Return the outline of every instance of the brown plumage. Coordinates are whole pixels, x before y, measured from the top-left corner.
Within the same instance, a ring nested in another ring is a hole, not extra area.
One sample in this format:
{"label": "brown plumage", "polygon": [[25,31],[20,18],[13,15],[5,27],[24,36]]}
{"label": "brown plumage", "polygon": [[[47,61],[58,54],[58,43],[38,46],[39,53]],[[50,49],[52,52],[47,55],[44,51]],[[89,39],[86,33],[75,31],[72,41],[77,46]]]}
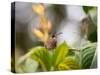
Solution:
{"label": "brown plumage", "polygon": [[56,39],[57,35],[61,34],[63,33],[59,33],[57,34],[51,36],[53,37],[50,37],[45,45],[45,47],[49,50],[50,50],[54,49],[57,45],[57,40]]}
{"label": "brown plumage", "polygon": [[55,48],[57,44],[57,41],[55,37],[53,37],[49,39],[45,45],[45,47],[49,50],[51,50]]}

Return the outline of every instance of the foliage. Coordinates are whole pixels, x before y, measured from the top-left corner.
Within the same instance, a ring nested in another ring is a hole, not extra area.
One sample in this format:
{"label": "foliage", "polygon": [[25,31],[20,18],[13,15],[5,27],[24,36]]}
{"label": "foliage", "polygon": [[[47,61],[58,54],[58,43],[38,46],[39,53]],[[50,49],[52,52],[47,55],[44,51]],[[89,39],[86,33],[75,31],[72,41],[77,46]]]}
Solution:
{"label": "foliage", "polygon": [[[96,51],[96,45],[97,47],[96,43],[92,43],[94,44],[90,44],[85,47],[82,49],[80,54],[81,58],[81,66],[83,69],[87,69],[91,68],[93,62],[96,62],[96,53],[95,55]],[[95,63],[94,67],[97,66]]]}
{"label": "foliage", "polygon": [[[97,64],[95,63],[97,58],[94,56],[96,56],[95,51],[96,53],[96,43],[91,44],[87,45],[79,51],[78,50],[79,56],[75,51],[77,51],[77,50],[69,49],[68,44],[67,46],[66,42],[63,42],[63,43],[57,46],[54,50],[50,51],[43,47],[39,47],[41,46],[34,48],[30,49],[31,51],[21,58],[19,60],[20,63],[18,64],[16,69],[18,73],[19,72],[29,72],[44,71],[49,71],[64,70],[69,70],[84,69],[88,69],[92,67],[90,66],[95,66],[91,68],[95,68]],[[24,57],[24,61],[23,59]],[[79,58],[81,59],[78,59]],[[94,63],[96,64],[93,64]]]}
{"label": "foliage", "polygon": [[83,6],[83,11],[84,9],[85,13],[88,13],[89,11],[90,10],[94,8],[94,7]]}

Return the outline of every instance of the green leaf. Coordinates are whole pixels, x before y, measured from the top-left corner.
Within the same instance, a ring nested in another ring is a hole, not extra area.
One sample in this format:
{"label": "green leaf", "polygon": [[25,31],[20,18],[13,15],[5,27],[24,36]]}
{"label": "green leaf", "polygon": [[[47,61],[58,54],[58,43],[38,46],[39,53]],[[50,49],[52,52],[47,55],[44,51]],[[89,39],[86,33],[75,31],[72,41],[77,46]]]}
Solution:
{"label": "green leaf", "polygon": [[30,56],[39,63],[42,68],[43,71],[49,71],[51,67],[51,57],[47,49],[45,48],[40,48],[42,49],[38,49]]}
{"label": "green leaf", "polygon": [[24,56],[20,57],[20,58],[17,63],[17,65],[21,64],[22,63],[28,58],[35,52],[38,50],[46,49],[43,47],[39,46],[37,47],[31,48],[28,53],[27,52]]}
{"label": "green leaf", "polygon": [[94,8],[88,12],[88,14],[93,24],[93,25],[97,26],[97,7]]}
{"label": "green leaf", "polygon": [[90,68],[97,68],[97,52],[95,52],[95,54],[93,58],[92,64],[91,64]]}
{"label": "green leaf", "polygon": [[80,65],[79,64],[77,60],[76,62],[76,59],[74,57],[70,56],[66,57],[56,68],[56,70],[73,70],[80,69]]}
{"label": "green leaf", "polygon": [[[49,70],[50,66],[50,59],[49,54],[47,49],[46,51],[46,48],[39,46],[38,47],[32,48],[30,49],[28,53],[27,53],[19,59],[19,60],[16,64],[17,71],[19,72],[23,72],[23,70],[25,66],[23,65],[21,65],[27,61],[27,59],[31,58],[39,63],[42,67],[44,71]],[[21,67],[21,68],[20,69],[20,67]]]}
{"label": "green leaf", "polygon": [[[26,72],[24,66],[25,68],[26,64],[24,64],[30,60],[32,63],[32,60],[30,58],[30,57],[35,51],[43,49],[43,47],[37,46],[39,47],[31,48],[30,51],[23,56],[19,58],[21,59],[17,60],[19,61],[15,63],[15,69],[16,67],[15,71],[19,73],[19,72],[24,73],[22,72]],[[33,66],[37,64],[35,62],[34,64],[35,61],[33,60],[34,62],[33,62],[34,65]],[[34,73],[34,69],[35,69],[34,67],[33,71]],[[27,70],[27,72],[28,72],[28,71]]]}
{"label": "green leaf", "polygon": [[85,13],[89,13],[87,12],[95,7],[89,6],[83,6],[83,11],[84,9]]}
{"label": "green leaf", "polygon": [[35,72],[37,69],[39,65],[38,62],[37,62],[34,60],[30,58],[26,60],[24,68],[25,72],[31,73],[29,72]]}
{"label": "green leaf", "polygon": [[70,56],[73,57],[78,63],[79,61],[79,65],[80,64],[79,60],[80,62],[80,50],[78,49],[70,49],[68,55],[66,56]]}
{"label": "green leaf", "polygon": [[61,44],[57,47],[56,48],[53,55],[53,61],[52,59],[53,62],[52,63],[55,67],[57,65],[65,58],[69,51],[67,44],[65,42]]}
{"label": "green leaf", "polygon": [[[81,51],[81,68],[83,68],[83,69],[88,69],[91,68],[92,63],[95,63],[94,66],[98,65],[95,62],[98,61],[96,60],[97,59],[95,54],[96,54],[96,46],[98,45],[95,43],[90,44],[83,48]],[[93,67],[92,67],[93,68]]]}
{"label": "green leaf", "polygon": [[34,60],[30,58],[27,58],[25,61],[18,66],[16,66],[16,72],[19,73],[28,73],[35,72],[37,69],[39,65],[38,62],[37,62]]}

